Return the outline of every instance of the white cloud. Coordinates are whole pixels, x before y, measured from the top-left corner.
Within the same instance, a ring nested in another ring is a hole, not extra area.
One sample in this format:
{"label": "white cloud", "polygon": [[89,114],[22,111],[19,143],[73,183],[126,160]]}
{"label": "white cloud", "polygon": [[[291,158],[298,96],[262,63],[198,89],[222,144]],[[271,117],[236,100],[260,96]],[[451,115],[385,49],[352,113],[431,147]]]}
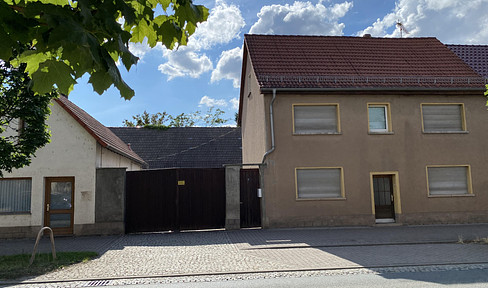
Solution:
{"label": "white cloud", "polygon": [[172,51],[166,50],[162,53],[169,59],[166,63],[159,65],[158,70],[164,74],[168,74],[168,80],[178,77],[189,76],[193,78],[197,78],[203,73],[211,70],[213,67],[212,63],[208,56],[204,54],[200,55],[191,49],[187,47],[181,47],[176,51]]}
{"label": "white cloud", "polygon": [[234,98],[229,101],[232,106],[232,109],[237,110],[239,107],[239,100],[238,98]]}
{"label": "white cloud", "polygon": [[211,10],[207,20],[199,25],[194,34],[190,36],[188,45],[195,48],[197,50],[204,50],[209,49],[218,44],[225,44],[239,37],[241,29],[245,26],[245,22],[238,7],[234,5],[227,5],[224,1],[218,0],[215,7]]}
{"label": "white cloud", "polygon": [[435,37],[444,43],[455,44],[486,44],[488,37],[488,19],[485,14],[488,9],[488,0],[475,0],[469,1],[447,0],[401,0],[397,2],[394,10],[365,29],[357,33],[358,36],[368,33],[373,36],[386,37],[399,37],[400,33],[399,29],[395,29],[396,21],[400,21],[409,32],[403,37]]}
{"label": "white cloud", "polygon": [[214,99],[207,96],[203,96],[200,101],[199,104],[199,106],[203,106],[204,105],[208,107],[212,107],[217,106],[225,107],[228,105],[226,100],[222,99]]}
{"label": "white cloud", "polygon": [[178,77],[191,76],[189,77],[197,78],[204,73],[212,70],[213,66],[212,62],[208,56],[201,52],[212,48],[217,45],[226,44],[235,39],[240,37],[240,31],[245,24],[244,20],[238,7],[234,5],[227,5],[224,1],[218,0],[215,7],[211,10],[207,21],[200,24],[193,35],[188,40],[187,46],[183,46],[176,50],[171,51],[163,48],[163,56],[169,60],[165,63],[161,64],[158,69],[164,74],[168,75],[168,80]]}
{"label": "white cloud", "polygon": [[233,87],[239,88],[240,84],[240,73],[242,62],[242,50],[240,47],[236,47],[236,48],[222,52],[219,60],[215,69],[212,71],[211,80],[212,83],[218,81],[222,79],[228,79],[233,81]]}
{"label": "white cloud", "polygon": [[315,6],[310,2],[303,2],[297,1],[292,4],[263,6],[258,14],[259,20],[250,28],[250,33],[255,34],[284,34],[291,35],[295,34],[306,35],[343,35],[344,24],[337,21],[342,17],[353,7],[353,2],[345,2],[326,7],[321,0]]}

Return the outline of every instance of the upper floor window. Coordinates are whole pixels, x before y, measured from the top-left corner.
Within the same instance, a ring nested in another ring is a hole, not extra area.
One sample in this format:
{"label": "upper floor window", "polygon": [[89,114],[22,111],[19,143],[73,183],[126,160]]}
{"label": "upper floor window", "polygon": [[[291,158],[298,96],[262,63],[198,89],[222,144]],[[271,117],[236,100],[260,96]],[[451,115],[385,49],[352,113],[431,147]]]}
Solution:
{"label": "upper floor window", "polygon": [[296,177],[297,199],[342,199],[344,196],[342,168],[337,167],[325,168],[296,168]]}
{"label": "upper floor window", "polygon": [[428,190],[429,196],[441,196],[464,195],[472,194],[470,171],[470,167],[466,165],[460,166],[427,166]]}
{"label": "upper floor window", "polygon": [[457,133],[466,131],[465,115],[464,110],[464,104],[421,104],[422,116],[422,124],[423,132],[430,133]]}
{"label": "upper floor window", "polygon": [[389,103],[383,104],[369,103],[368,106],[368,116],[369,132],[374,133],[386,133],[391,132],[391,122]]}
{"label": "upper floor window", "polygon": [[24,178],[12,179],[4,178],[0,180],[0,213],[21,213],[30,212],[31,206],[31,201],[32,179],[28,178]]}
{"label": "upper floor window", "polygon": [[317,104],[313,105],[305,104],[293,104],[293,117],[294,125],[293,130],[294,134],[336,134],[340,133],[339,108],[339,104]]}

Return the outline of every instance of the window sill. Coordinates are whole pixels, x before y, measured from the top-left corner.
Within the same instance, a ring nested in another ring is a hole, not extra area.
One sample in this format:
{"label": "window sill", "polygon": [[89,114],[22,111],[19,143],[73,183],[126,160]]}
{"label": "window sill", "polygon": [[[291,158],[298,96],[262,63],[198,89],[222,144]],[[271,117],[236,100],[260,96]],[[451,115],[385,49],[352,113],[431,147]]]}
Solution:
{"label": "window sill", "polygon": [[394,132],[391,132],[387,131],[389,132],[377,131],[368,131],[368,134],[371,135],[394,135]]}
{"label": "window sill", "polygon": [[33,214],[29,211],[24,211],[26,212],[0,212],[0,216],[7,215],[27,215],[29,216]]}
{"label": "window sill", "polygon": [[469,134],[469,131],[424,131],[421,133],[426,134]]}
{"label": "window sill", "polygon": [[475,197],[475,194],[465,194],[459,195],[455,194],[457,195],[428,195],[428,198],[449,198],[466,197]]}
{"label": "window sill", "polygon": [[322,133],[293,133],[293,136],[310,136],[327,135],[342,135],[342,133],[340,132],[326,132]]}
{"label": "window sill", "polygon": [[346,200],[346,198],[340,197],[338,198],[297,198],[296,201],[328,201],[342,201]]}

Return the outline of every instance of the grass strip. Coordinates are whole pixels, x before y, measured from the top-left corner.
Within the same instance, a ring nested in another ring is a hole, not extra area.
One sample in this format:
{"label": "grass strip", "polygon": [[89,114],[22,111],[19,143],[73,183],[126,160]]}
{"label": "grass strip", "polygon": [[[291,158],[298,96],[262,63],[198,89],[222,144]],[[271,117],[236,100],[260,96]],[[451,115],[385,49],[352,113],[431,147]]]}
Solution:
{"label": "grass strip", "polygon": [[14,255],[0,256],[0,280],[11,280],[25,277],[42,275],[48,272],[74,264],[82,262],[86,262],[98,256],[97,252],[58,252],[54,261],[51,253],[45,253],[37,254],[32,265],[29,266],[29,262],[31,255],[27,254]]}

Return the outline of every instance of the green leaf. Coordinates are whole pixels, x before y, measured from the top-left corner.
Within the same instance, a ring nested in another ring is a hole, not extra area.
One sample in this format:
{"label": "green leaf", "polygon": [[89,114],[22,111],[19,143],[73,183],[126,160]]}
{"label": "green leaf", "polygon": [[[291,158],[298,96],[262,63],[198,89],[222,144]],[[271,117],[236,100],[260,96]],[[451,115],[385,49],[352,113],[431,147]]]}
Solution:
{"label": "green leaf", "polygon": [[132,35],[131,42],[138,43],[142,43],[144,39],[147,35],[149,35],[155,32],[146,24],[148,23],[144,20],[140,21],[132,30]]}
{"label": "green leaf", "polygon": [[171,0],[158,0],[159,3],[162,7],[165,12],[166,10],[169,6],[171,4]]}
{"label": "green leaf", "polygon": [[115,85],[116,87],[119,91],[122,97],[126,100],[130,100],[135,94],[134,90],[129,87],[124,81],[120,81],[119,83]]}
{"label": "green leaf", "polygon": [[181,34],[181,29],[170,21],[165,21],[158,29],[158,34],[160,37],[159,41],[160,40],[169,50],[173,49],[175,45],[181,37],[182,33]]}
{"label": "green leaf", "polygon": [[100,71],[94,71],[96,72],[92,73],[90,78],[88,82],[92,84],[94,91],[101,95],[104,92],[113,84],[112,78],[109,73],[104,72]]}
{"label": "green leaf", "polygon": [[58,61],[52,60],[48,60],[38,66],[40,67],[36,72],[32,74],[33,86],[33,90],[41,94],[50,93],[56,84],[61,93],[68,94],[76,83],[72,76],[73,71],[66,63]]}
{"label": "green leaf", "polygon": [[69,64],[73,70],[75,74],[75,79],[80,78],[83,74],[91,72],[93,69],[93,62],[90,51],[87,47],[81,47],[75,44],[67,44],[63,49],[62,54],[62,58],[67,60]]}
{"label": "green leaf", "polygon": [[18,67],[21,63],[25,63],[28,65],[27,66],[25,70],[30,76],[34,73],[39,69],[39,65],[47,60],[52,58],[51,54],[49,53],[40,53],[34,50],[27,50],[19,56],[16,60],[12,61],[13,65]]}
{"label": "green leaf", "polygon": [[16,46],[14,41],[7,35],[2,27],[0,27],[0,59],[10,59],[12,56],[12,47]]}
{"label": "green leaf", "polygon": [[[43,0],[41,1],[45,4],[50,4],[63,6],[68,5],[70,4],[68,0]],[[28,0],[25,2],[35,2],[40,0]]]}

